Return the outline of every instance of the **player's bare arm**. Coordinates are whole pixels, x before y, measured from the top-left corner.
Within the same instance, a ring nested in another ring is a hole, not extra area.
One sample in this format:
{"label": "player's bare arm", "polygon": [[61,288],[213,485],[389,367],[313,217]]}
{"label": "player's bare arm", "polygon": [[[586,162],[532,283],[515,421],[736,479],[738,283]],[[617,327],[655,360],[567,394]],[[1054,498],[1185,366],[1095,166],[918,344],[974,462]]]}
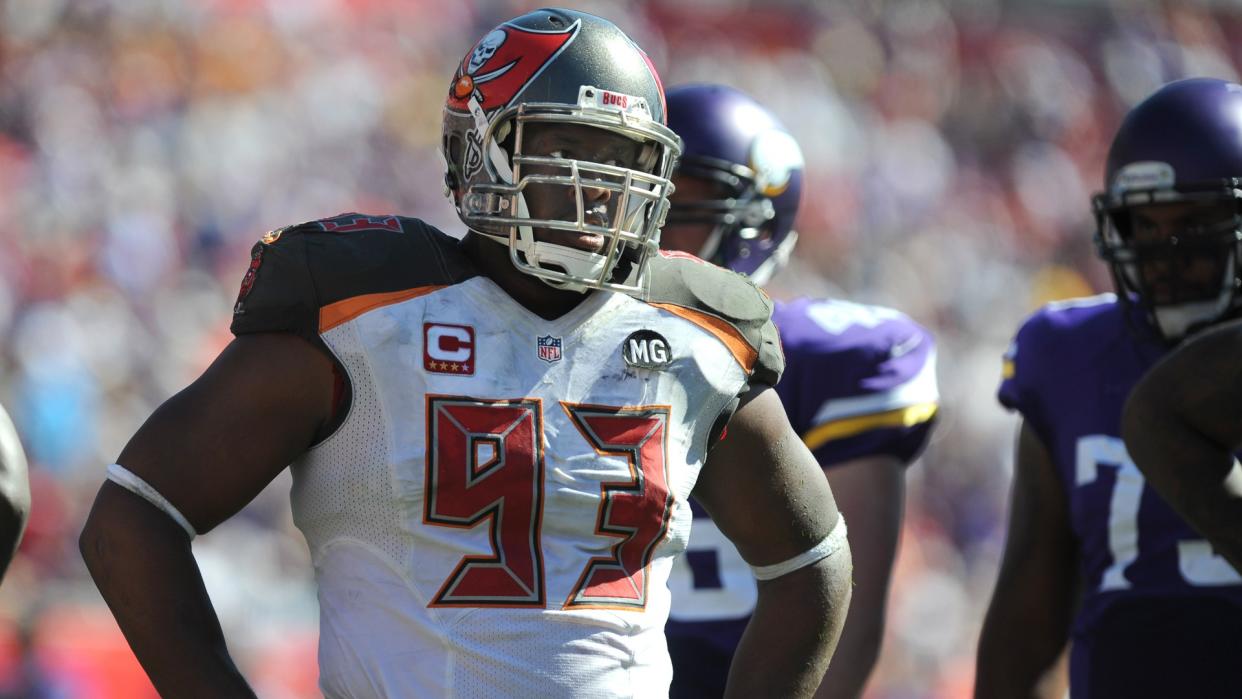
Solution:
{"label": "player's bare arm", "polygon": [[1225,556],[1236,569],[1242,572],[1242,473],[1233,455],[1242,444],[1242,421],[1238,407],[1242,389],[1242,322],[1233,321],[1198,335],[1153,367],[1132,391],[1123,416],[1123,434],[1130,456],[1149,482],[1174,509],[1211,542],[1219,553]]}
{"label": "player's bare arm", "polygon": [[[825,541],[841,519],[828,484],[813,456],[790,426],[778,397],[772,389],[760,388],[747,395],[730,422],[725,439],[712,451],[694,493],[749,565],[760,567],[788,562]],[[838,550],[812,564],[759,583],[756,609],[735,655],[729,677],[728,696],[811,696],[820,682],[844,624],[850,596],[850,560],[848,544],[841,537]]]}
{"label": "player's bare arm", "polygon": [[1059,484],[1048,450],[1036,432],[1024,422],[1019,434],[1006,545],[996,588],[984,620],[978,652],[975,696],[980,699],[1063,697],[1065,690],[1058,663],[1067,642],[1076,588],[1076,550],[1064,493]]}
{"label": "player's bare arm", "polygon": [[[293,334],[257,334],[235,339],[198,380],[159,407],[119,455],[118,463],[147,484],[181,514],[196,533],[205,533],[238,511],[306,448],[330,415],[332,396],[332,365],[325,353]],[[189,533],[168,513],[116,483],[108,480],[101,488],[80,539],[81,550],[91,574],[140,662],[163,697],[245,697],[254,695],[229,656],[220,626],[191,551]]]}
{"label": "player's bare arm", "polygon": [[850,460],[825,470],[832,493],[841,514],[848,523],[853,563],[853,592],[846,624],[829,669],[815,696],[819,699],[846,699],[860,696],[878,659],[883,635],[892,565],[896,554],[904,508],[905,464],[897,456],[879,454]]}
{"label": "player's bare arm", "polygon": [[4,575],[16,551],[30,513],[30,494],[26,459],[17,433],[7,413],[0,406],[0,579]]}

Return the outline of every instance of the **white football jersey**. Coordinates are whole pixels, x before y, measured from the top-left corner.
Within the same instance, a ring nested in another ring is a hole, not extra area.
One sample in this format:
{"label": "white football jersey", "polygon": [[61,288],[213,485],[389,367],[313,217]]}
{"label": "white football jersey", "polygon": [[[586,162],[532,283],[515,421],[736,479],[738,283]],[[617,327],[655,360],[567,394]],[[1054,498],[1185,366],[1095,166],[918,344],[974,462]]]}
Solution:
{"label": "white football jersey", "polygon": [[[325,303],[330,283],[318,279],[318,337],[345,370],[351,396],[340,426],[294,465],[292,499],[295,522],[307,537],[320,593],[320,686],[327,697],[649,697],[666,695],[672,675],[663,633],[670,597],[667,582],[673,558],[686,547],[692,515],[688,502],[718,419],[746,388],[760,353],[736,326],[699,307],[596,291],[566,315],[550,321],[529,312],[484,276],[467,276],[390,291],[350,295]],[[298,255],[317,256],[313,234],[272,243],[266,252],[301,243]],[[265,260],[251,266],[262,285]],[[699,262],[660,260],[661,265],[703,265]]]}

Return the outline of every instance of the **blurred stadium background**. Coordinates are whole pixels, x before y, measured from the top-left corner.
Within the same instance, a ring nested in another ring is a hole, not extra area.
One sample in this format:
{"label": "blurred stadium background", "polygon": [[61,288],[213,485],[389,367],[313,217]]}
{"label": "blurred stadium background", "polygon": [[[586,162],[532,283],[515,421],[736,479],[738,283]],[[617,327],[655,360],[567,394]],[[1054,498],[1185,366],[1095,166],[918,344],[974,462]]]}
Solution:
{"label": "blurred stadium background", "polygon": [[[231,306],[255,239],[270,228],[345,211],[415,214],[451,232],[461,229],[442,192],[436,145],[441,106],[456,60],[496,22],[538,6],[538,2],[396,0],[0,0],[0,400],[11,410],[31,459],[34,506],[26,541],[0,592],[0,696],[96,698],[154,696],[81,564],[75,539],[107,464],[155,406],[195,377],[227,341]],[[1088,193],[1097,188],[1109,139],[1123,111],[1164,81],[1193,74],[1235,79],[1242,62],[1242,9],[1234,2],[930,0],[650,0],[565,3],[615,20],[649,51],[668,85],[697,80],[725,82],[751,92],[781,115],[807,151],[809,178],[797,267],[779,281],[778,294],[829,293],[901,308],[938,335],[943,408],[939,432],[909,478],[908,513],[883,656],[868,696],[877,699],[968,697],[978,630],[1002,544],[1014,422],[992,399],[1007,341],[1024,315],[1046,300],[1107,290],[1108,275],[1092,253]],[[235,655],[264,698],[315,697],[316,606],[304,542],[291,525],[283,477],[244,513],[194,544]]]}

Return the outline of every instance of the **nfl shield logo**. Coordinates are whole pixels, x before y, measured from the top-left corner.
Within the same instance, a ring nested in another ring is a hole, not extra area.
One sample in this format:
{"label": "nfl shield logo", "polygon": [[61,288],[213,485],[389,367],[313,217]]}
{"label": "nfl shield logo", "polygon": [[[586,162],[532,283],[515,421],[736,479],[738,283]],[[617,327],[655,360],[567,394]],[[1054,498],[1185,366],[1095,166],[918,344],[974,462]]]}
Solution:
{"label": "nfl shield logo", "polygon": [[548,335],[537,338],[537,347],[539,359],[550,363],[562,360],[562,338]]}

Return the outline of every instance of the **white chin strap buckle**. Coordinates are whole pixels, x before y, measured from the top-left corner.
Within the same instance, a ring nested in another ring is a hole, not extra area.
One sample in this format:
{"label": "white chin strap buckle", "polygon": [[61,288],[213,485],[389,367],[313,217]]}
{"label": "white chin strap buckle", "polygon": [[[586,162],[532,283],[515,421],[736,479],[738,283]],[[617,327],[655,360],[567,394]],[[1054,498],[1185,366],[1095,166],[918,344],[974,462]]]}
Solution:
{"label": "white chin strap buckle", "polygon": [[583,291],[588,287],[578,280],[600,280],[606,269],[607,258],[602,255],[561,245],[542,242],[536,242],[527,246],[521,251],[525,254],[527,263],[541,270],[566,276],[561,279],[540,278],[557,288]]}
{"label": "white chin strap buckle", "polygon": [[[605,273],[607,258],[599,254],[562,245],[536,241],[532,225],[517,225],[513,248],[525,257],[526,264],[542,271],[564,276],[560,278],[552,278],[536,275],[546,283],[558,289],[584,291],[589,287],[580,280],[600,280]],[[530,218],[524,195],[517,196],[517,213],[519,217]]]}

